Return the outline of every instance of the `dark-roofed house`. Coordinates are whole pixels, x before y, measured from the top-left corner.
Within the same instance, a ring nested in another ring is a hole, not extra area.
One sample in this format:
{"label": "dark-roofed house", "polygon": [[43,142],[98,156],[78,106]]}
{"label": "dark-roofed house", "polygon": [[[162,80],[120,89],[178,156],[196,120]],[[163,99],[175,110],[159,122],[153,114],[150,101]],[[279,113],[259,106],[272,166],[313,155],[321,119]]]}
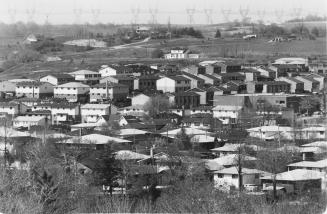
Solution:
{"label": "dark-roofed house", "polygon": [[204,80],[206,84],[214,85],[218,85],[221,81],[220,79],[215,76],[207,74],[199,74],[198,77]]}
{"label": "dark-roofed house", "polygon": [[94,102],[106,100],[110,99],[113,100],[117,101],[124,100],[127,96],[129,92],[129,90],[128,86],[122,84],[110,82],[106,82],[108,83],[102,83],[95,85],[91,86],[90,89],[89,96],[90,94],[90,102]]}
{"label": "dark-roofed house", "polygon": [[42,98],[49,97],[53,96],[54,90],[53,85],[49,83],[45,82],[32,82],[28,81],[30,82],[18,82],[16,85],[16,96],[19,97],[38,98]]}
{"label": "dark-roofed house", "polygon": [[310,77],[304,76],[296,76],[295,78],[300,81],[304,83],[304,90],[308,92],[318,92],[319,90],[319,85],[320,85],[319,81],[316,80]]}
{"label": "dark-roofed house", "polygon": [[288,83],[283,81],[272,81],[268,82],[262,82],[263,88],[262,93],[282,93],[280,92],[286,93],[290,93],[291,86],[292,85]]}
{"label": "dark-roofed house", "polygon": [[41,78],[40,77],[40,82],[47,82],[52,84],[53,85],[60,85],[65,83],[72,82],[74,81],[74,77],[68,74],[62,73],[58,73],[56,74],[50,74]]}
{"label": "dark-roofed house", "polygon": [[134,78],[130,76],[124,75],[116,75],[114,76],[109,76],[104,78],[100,80],[100,83],[112,82],[122,84],[128,86],[129,90],[130,93],[133,89],[134,91]]}
{"label": "dark-roofed house", "polygon": [[245,79],[245,75],[242,74],[238,72],[234,72],[232,73],[223,73],[215,75],[218,79],[219,78],[222,83],[225,83],[231,81],[244,81]]}
{"label": "dark-roofed house", "polygon": [[304,91],[304,83],[301,81],[293,77],[282,77],[278,78],[279,81],[283,81],[289,83],[291,85],[291,89],[290,92],[293,93],[303,93]]}
{"label": "dark-roofed house", "polygon": [[205,67],[200,65],[189,65],[181,69],[182,71],[183,72],[194,75],[203,74],[205,73]]}
{"label": "dark-roofed house", "polygon": [[157,80],[156,84],[157,86],[157,90],[160,90],[164,92],[164,93],[169,92],[174,93],[183,92],[190,89],[191,87],[191,80],[185,77],[181,76],[166,76],[168,77],[163,77]]}
{"label": "dark-roofed house", "polygon": [[207,104],[206,100],[207,102],[206,94],[207,94],[206,90],[199,88],[193,88],[189,90],[186,91],[189,92],[194,92],[200,95],[200,105],[205,105]]}
{"label": "dark-roofed house", "polygon": [[199,106],[200,104],[200,95],[194,92],[180,92],[175,94],[175,104],[177,108],[183,108],[188,109]]}
{"label": "dark-roofed house", "polygon": [[205,80],[200,78],[197,76],[186,72],[182,72],[182,76],[183,76],[191,80],[191,89],[194,88],[202,88],[204,86],[205,82]]}
{"label": "dark-roofed house", "polygon": [[156,81],[161,77],[159,77],[156,75],[142,75],[134,80],[134,90],[138,89],[138,90],[142,91],[147,90],[156,90]]}

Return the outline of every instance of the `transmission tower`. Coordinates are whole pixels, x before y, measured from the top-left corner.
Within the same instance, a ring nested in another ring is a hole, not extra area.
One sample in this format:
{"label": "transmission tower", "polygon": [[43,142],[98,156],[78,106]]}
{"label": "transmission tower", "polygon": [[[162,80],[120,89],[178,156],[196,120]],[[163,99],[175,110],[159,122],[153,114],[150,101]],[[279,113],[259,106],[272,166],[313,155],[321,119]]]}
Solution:
{"label": "transmission tower", "polygon": [[132,23],[134,24],[138,24],[138,20],[140,12],[140,10],[138,6],[137,8],[133,8],[131,9],[132,15],[133,16],[132,19]]}
{"label": "transmission tower", "polygon": [[193,9],[188,8],[190,9],[186,9],[186,10],[188,17],[188,22],[190,25],[194,24],[194,15],[196,11],[193,7]]}
{"label": "transmission tower", "polygon": [[100,9],[91,9],[91,13],[93,17],[93,24],[98,24],[98,19],[100,15],[101,11]]}
{"label": "transmission tower", "polygon": [[229,9],[221,9],[221,12],[224,18],[225,22],[228,22],[226,23],[230,22],[229,17],[231,13],[231,10]]}
{"label": "transmission tower", "polygon": [[204,9],[204,13],[206,17],[206,20],[207,24],[213,24],[212,13],[213,15],[213,9]]}
{"label": "transmission tower", "polygon": [[34,17],[35,13],[36,12],[34,8],[30,9],[26,9],[27,21],[28,22],[33,22],[34,21]]}
{"label": "transmission tower", "polygon": [[248,15],[249,13],[249,7],[244,8],[240,7],[239,12],[242,18],[242,23],[246,23],[249,19]]}
{"label": "transmission tower", "polygon": [[258,23],[263,23],[264,22],[264,18],[266,14],[266,11],[264,10],[259,10],[257,11],[258,19]]}
{"label": "transmission tower", "polygon": [[283,19],[284,13],[284,11],[282,10],[275,10],[275,15],[278,22],[281,23]]}
{"label": "transmission tower", "polygon": [[16,23],[16,11],[17,13],[16,9],[9,8],[8,11],[9,17],[10,15],[10,20],[12,24]]}
{"label": "transmission tower", "polygon": [[150,23],[154,25],[158,24],[157,23],[157,19],[158,9],[156,8],[151,8],[149,9],[150,17]]}

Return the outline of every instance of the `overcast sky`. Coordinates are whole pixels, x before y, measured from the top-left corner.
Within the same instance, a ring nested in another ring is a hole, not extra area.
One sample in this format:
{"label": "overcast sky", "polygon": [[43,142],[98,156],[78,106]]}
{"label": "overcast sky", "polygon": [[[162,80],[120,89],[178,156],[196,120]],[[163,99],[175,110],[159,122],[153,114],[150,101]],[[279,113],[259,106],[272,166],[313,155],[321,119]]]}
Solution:
{"label": "overcast sky", "polygon": [[309,14],[327,15],[327,0],[275,0],[271,1],[263,0],[0,0],[0,21],[7,23],[14,21],[23,21],[32,20],[38,23],[44,23],[47,16],[50,23],[57,24],[83,23],[87,22],[92,23],[98,22],[105,23],[130,23],[134,20],[132,10],[139,8],[138,23],[149,23],[151,19],[150,8],[153,11],[158,10],[156,19],[160,23],[167,23],[169,18],[172,24],[187,24],[189,21],[186,10],[188,8],[196,10],[194,16],[194,24],[200,24],[207,23],[207,19],[204,10],[209,9],[213,9],[212,19],[213,23],[218,23],[225,20],[221,10],[231,10],[231,14],[228,16],[229,20],[241,19],[240,9],[249,9],[249,17],[256,21],[259,18],[258,11],[265,14],[263,18],[266,21],[276,21],[279,13],[284,20],[295,16],[294,8],[302,8],[302,16]]}

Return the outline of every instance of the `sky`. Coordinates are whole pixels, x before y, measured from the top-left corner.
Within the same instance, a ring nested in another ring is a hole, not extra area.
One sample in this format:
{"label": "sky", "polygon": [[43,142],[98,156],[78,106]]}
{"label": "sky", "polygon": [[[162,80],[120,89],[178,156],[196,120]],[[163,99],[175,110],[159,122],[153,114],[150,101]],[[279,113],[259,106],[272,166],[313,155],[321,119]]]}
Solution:
{"label": "sky", "polygon": [[[80,24],[87,23],[103,23],[126,24],[133,22],[138,24],[145,23],[151,23],[153,19],[150,13],[155,14],[155,19],[159,23],[167,23],[169,19],[172,24],[186,24],[191,23],[186,9],[190,9],[189,14],[193,13],[193,24],[200,24],[213,23],[220,23],[229,20],[242,19],[240,11],[245,15],[248,8],[248,15],[253,20],[263,19],[266,22],[273,22],[298,17],[295,12],[296,10],[301,11],[300,16],[305,16],[309,14],[318,15],[327,15],[327,0],[276,0],[272,1],[262,0],[0,0],[0,22],[11,23],[17,21],[33,21],[37,23],[42,24],[47,21],[52,24],[69,24],[76,23]],[[138,16],[133,15],[133,8],[136,15],[135,11],[139,10]],[[224,16],[223,13],[227,14],[230,10],[230,16]],[[207,19],[206,12],[212,19]],[[264,15],[260,17],[259,13]]]}

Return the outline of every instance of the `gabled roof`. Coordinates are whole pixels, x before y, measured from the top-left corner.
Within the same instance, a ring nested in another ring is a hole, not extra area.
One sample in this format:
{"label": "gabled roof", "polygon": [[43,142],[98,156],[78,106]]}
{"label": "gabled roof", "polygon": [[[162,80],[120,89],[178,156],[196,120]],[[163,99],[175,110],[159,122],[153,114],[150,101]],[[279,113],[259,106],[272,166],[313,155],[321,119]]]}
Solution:
{"label": "gabled roof", "polygon": [[[238,154],[229,154],[231,155],[227,155],[214,159],[213,159],[208,162],[214,162],[219,165],[223,166],[227,166],[236,165],[238,164]],[[254,157],[243,155],[242,158],[245,161],[253,161],[257,159]]]}
{"label": "gabled roof", "polygon": [[93,104],[87,103],[89,104],[85,104],[81,106],[81,109],[103,109],[110,108],[111,104]]}
{"label": "gabled roof", "polygon": [[90,86],[92,88],[90,89],[97,88],[101,88],[106,87],[110,88],[119,87],[129,87],[127,86],[126,85],[112,82],[107,82],[109,83],[102,83]]}
{"label": "gabled roof", "polygon": [[123,136],[139,135],[143,135],[149,133],[149,132],[137,129],[129,128],[131,129],[121,129],[118,135]]}
{"label": "gabled roof", "polygon": [[67,83],[56,86],[56,88],[90,88],[90,86],[77,82],[70,82],[68,83]]}
{"label": "gabled roof", "polygon": [[51,73],[51,74],[41,77],[43,78],[49,76],[55,77],[59,79],[74,79],[74,77],[68,74],[64,73]]}
{"label": "gabled roof", "polygon": [[13,119],[15,120],[12,121],[17,122],[23,121],[30,122],[35,122],[39,121],[43,119],[45,119],[45,117],[43,116],[19,116]]}
{"label": "gabled roof", "polygon": [[293,77],[283,77],[283,79],[286,79],[296,83],[303,83],[303,82]]}
{"label": "gabled roof", "polygon": [[187,92],[207,92],[203,89],[197,88],[193,88],[186,91]]}
{"label": "gabled roof", "polygon": [[204,80],[192,74],[186,72],[182,72],[182,75],[188,76],[185,78],[189,78],[188,77],[192,79],[194,79],[198,81],[204,81]]}
{"label": "gabled roof", "polygon": [[318,81],[313,78],[306,76],[298,76],[295,78],[301,79],[299,80],[303,79],[314,83],[319,83],[319,81]]}
{"label": "gabled roof", "polygon": [[315,161],[303,161],[294,163],[287,165],[290,167],[302,167],[319,168],[327,168],[327,159],[323,159],[325,160]]}
{"label": "gabled roof", "polygon": [[[248,174],[257,174],[266,175],[270,174],[270,173],[263,171],[255,169],[246,168],[242,168],[242,173],[243,175]],[[238,170],[237,167],[233,166],[234,167],[225,168],[218,171],[216,171],[216,173],[225,174],[234,174],[232,175],[238,174]]]}
{"label": "gabled roof", "polygon": [[241,106],[231,105],[218,105],[216,106],[211,110],[215,111],[219,110],[228,111],[226,110],[231,111],[238,111],[242,109],[244,107],[240,105]]}
{"label": "gabled roof", "polygon": [[211,151],[216,152],[237,152],[241,146],[245,145],[244,144],[240,145],[241,144],[225,144],[224,146],[212,149],[211,150]]}
{"label": "gabled roof", "polygon": [[21,82],[17,82],[17,84],[15,85],[20,86],[40,86],[46,84],[52,85],[52,84],[44,82],[30,81],[23,81]]}
{"label": "gabled roof", "polygon": [[79,70],[77,71],[71,72],[68,74],[73,75],[79,75],[94,74],[100,74],[98,72],[87,70]]}
{"label": "gabled roof", "polygon": [[119,160],[142,160],[150,157],[151,156],[142,154],[127,150],[121,150],[115,153],[115,158]]}
{"label": "gabled roof", "polygon": [[119,80],[134,80],[134,78],[130,76],[124,75],[114,75],[112,76],[106,77],[101,80],[105,79],[109,78],[107,79],[113,78]]}
{"label": "gabled roof", "polygon": [[189,81],[191,80],[183,76],[179,75],[175,76],[165,76],[168,78],[172,79],[176,81]]}
{"label": "gabled roof", "polygon": [[[294,169],[296,170],[293,170],[277,174],[276,179],[278,181],[305,181],[322,179],[324,173],[313,170],[298,169]],[[267,176],[260,178],[261,179],[271,180],[274,178],[271,176]]]}
{"label": "gabled roof", "polygon": [[197,96],[195,97],[199,96],[200,96],[200,95],[194,92],[179,92],[175,94],[175,97],[180,96]]}

